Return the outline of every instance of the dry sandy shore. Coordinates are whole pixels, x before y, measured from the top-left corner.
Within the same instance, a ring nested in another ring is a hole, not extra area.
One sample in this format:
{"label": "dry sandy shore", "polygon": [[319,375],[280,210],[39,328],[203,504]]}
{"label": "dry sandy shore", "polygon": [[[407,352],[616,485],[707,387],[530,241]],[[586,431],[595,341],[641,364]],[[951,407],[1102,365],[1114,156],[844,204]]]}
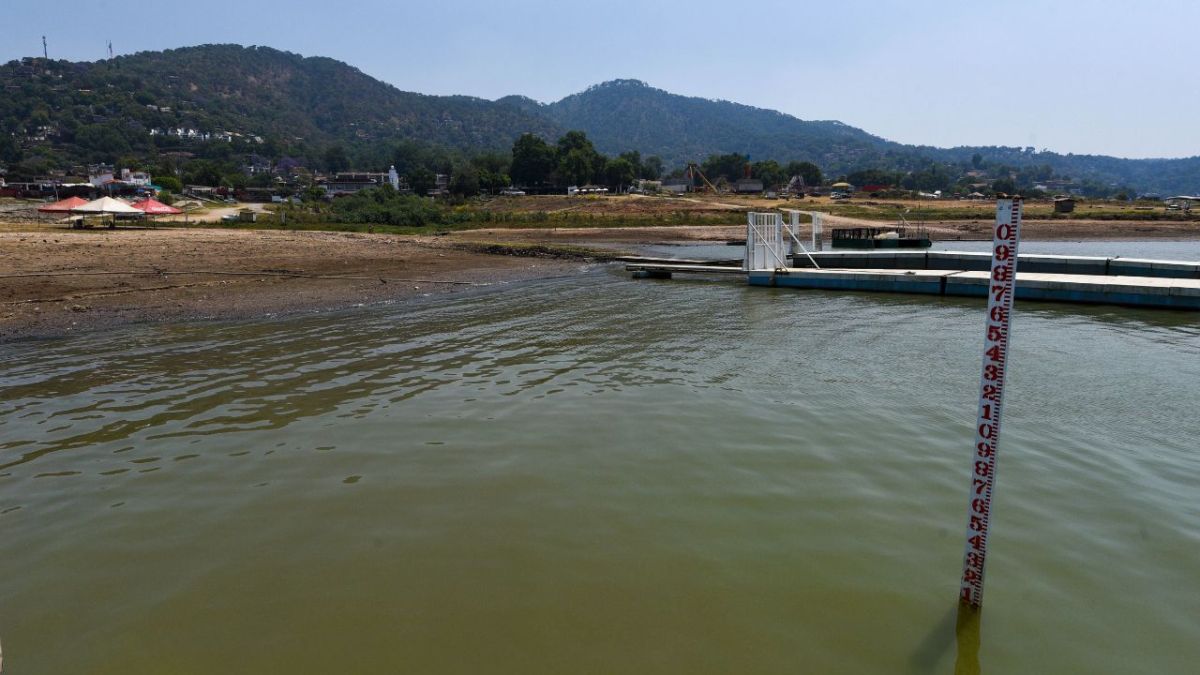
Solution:
{"label": "dry sandy shore", "polygon": [[[634,250],[641,244],[736,240],[745,236],[744,224],[723,226],[475,230],[442,237],[402,237],[374,234],[220,229],[104,230],[75,231],[58,227],[15,224],[0,227],[0,342],[23,337],[60,335],[130,323],[249,318],[340,308],[505,284],[521,280],[573,274],[589,265],[583,260],[486,254],[463,248],[467,242],[482,241],[522,244],[566,244]],[[1048,240],[1173,238],[1191,240],[1200,236],[1195,223],[1162,222],[1032,221],[1025,222],[1024,238]],[[978,239],[988,236],[988,222],[943,222],[929,227],[936,239]],[[827,226],[861,224],[849,218],[828,218]]]}
{"label": "dry sandy shore", "polygon": [[464,250],[444,237],[408,237],[347,233],[198,229],[81,231],[42,229],[28,232],[0,232],[0,341],[23,337],[59,335],[129,323],[215,319],[241,319],[307,311],[336,309],[440,293],[451,293],[527,279],[570,274],[587,265],[584,261],[485,254]]}

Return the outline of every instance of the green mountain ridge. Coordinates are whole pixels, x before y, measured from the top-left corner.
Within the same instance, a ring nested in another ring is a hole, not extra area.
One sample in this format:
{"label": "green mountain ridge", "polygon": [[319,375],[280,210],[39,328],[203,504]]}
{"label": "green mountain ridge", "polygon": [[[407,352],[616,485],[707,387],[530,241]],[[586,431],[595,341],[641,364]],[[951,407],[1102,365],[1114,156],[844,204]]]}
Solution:
{"label": "green mountain ridge", "polygon": [[832,176],[870,169],[906,172],[928,170],[933,163],[967,165],[977,153],[988,163],[1018,169],[1049,166],[1056,175],[1069,177],[1076,182],[1090,181],[1106,185],[1126,185],[1141,193],[1173,194],[1200,190],[1200,157],[1177,159],[1127,159],[1103,156],[1035,152],[1030,148],[994,146],[963,146],[950,148],[910,145],[890,141],[838,121],[805,121],[784,113],[731,102],[676,95],[635,80],[613,80],[544,106],[544,114],[563,127],[584,130],[602,152],[612,153],[631,148],[663,157],[669,164],[701,160],[709,155],[736,152],[758,159],[774,159],[778,161],[812,161]]}
{"label": "green mountain ridge", "polygon": [[113,161],[120,154],[187,149],[177,138],[151,134],[155,130],[196,130],[203,133],[228,132],[264,138],[264,142],[241,145],[265,145],[262,154],[302,154],[332,145],[365,146],[408,139],[459,150],[509,150],[513,138],[524,132],[553,135],[561,131],[547,120],[524,113],[519,108],[470,96],[435,96],[401,91],[337,60],[321,57],[305,57],[265,47],[209,45],[156,52],[143,52],[106,61],[86,63],[32,59],[0,65],[0,81],[9,95],[0,99],[0,136],[30,136],[39,129],[49,129],[47,150],[60,152],[77,161]]}
{"label": "green mountain ridge", "polygon": [[[551,141],[572,129],[584,131],[600,151],[611,155],[630,150],[662,157],[669,168],[717,154],[740,153],[756,160],[811,161],[833,176],[871,168],[889,172],[935,172],[949,163],[963,169],[977,153],[992,166],[1046,167],[1077,182],[1128,186],[1140,193],[1171,194],[1200,191],[1200,157],[1177,159],[1131,159],[1034,151],[1030,148],[992,146],[944,148],[899,144],[837,121],[806,121],[784,113],[733,102],[676,95],[632,79],[608,81],[549,104],[513,94],[493,101],[469,96],[436,96],[403,91],[331,58],[302,56],[265,47],[206,45],[122,56],[106,61],[78,63],[31,58],[0,65],[0,164],[57,166],[174,152],[189,152],[318,158],[330,148],[342,148],[359,169],[385,167],[397,143],[441,147],[464,153],[508,152],[519,135],[530,132]],[[224,134],[225,147],[216,149],[176,133]]]}

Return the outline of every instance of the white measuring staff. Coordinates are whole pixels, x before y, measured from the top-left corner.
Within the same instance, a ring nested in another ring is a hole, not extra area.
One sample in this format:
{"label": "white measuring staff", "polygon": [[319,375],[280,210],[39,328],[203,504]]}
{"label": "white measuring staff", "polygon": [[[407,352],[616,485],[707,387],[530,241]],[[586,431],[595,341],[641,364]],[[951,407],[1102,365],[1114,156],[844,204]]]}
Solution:
{"label": "white measuring staff", "polygon": [[1017,257],[1022,217],[1022,201],[1020,197],[998,199],[993,236],[992,261],[988,292],[981,380],[971,470],[971,486],[968,503],[968,520],[962,574],[960,581],[960,602],[975,608],[981,607],[996,467],[996,457],[1001,425],[1008,350],[1011,334],[1011,322],[1016,285]]}

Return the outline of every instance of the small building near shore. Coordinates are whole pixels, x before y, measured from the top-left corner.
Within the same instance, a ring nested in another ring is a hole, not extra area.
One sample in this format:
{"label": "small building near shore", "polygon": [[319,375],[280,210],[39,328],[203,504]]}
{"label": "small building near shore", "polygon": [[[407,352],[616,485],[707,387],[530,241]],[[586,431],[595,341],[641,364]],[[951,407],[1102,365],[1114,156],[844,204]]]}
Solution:
{"label": "small building near shore", "polygon": [[1076,202],[1074,198],[1066,195],[1056,195],[1053,200],[1054,208],[1054,213],[1072,213],[1075,209]]}
{"label": "small building near shore", "polygon": [[1195,202],[1200,202],[1200,196],[1194,196],[1180,195],[1171,197],[1165,199],[1167,210],[1179,210],[1185,212],[1189,212]]}
{"label": "small building near shore", "polygon": [[661,191],[663,186],[662,181],[643,179],[637,179],[634,186],[630,191],[645,194],[657,193]]}
{"label": "small building near shore", "polygon": [[682,194],[692,192],[694,187],[691,179],[683,177],[669,178],[662,181],[661,188],[664,192],[675,194]]}
{"label": "small building near shore", "polygon": [[757,194],[762,193],[764,189],[764,185],[762,180],[751,178],[745,178],[738,180],[735,184],[735,192],[741,194]]}

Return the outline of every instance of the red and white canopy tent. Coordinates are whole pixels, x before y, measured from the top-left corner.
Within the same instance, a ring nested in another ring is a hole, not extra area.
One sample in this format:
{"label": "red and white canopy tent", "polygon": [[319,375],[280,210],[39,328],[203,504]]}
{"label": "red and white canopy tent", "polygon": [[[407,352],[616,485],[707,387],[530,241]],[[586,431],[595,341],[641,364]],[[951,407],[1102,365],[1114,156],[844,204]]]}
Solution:
{"label": "red and white canopy tent", "polygon": [[37,211],[41,213],[52,213],[63,214],[68,213],[73,209],[87,203],[87,200],[77,196],[73,196],[38,208]]}
{"label": "red and white canopy tent", "polygon": [[134,203],[130,206],[145,213],[150,216],[169,215],[177,215],[183,213],[181,210],[158,201],[152,198],[148,198]]}

